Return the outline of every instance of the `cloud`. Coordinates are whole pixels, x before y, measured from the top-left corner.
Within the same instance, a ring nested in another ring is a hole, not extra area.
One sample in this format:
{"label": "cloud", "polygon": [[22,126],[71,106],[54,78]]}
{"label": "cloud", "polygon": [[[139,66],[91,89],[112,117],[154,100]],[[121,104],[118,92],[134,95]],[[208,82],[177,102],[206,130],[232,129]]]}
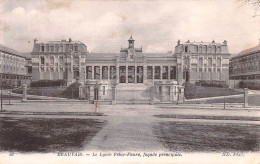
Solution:
{"label": "cloud", "polygon": [[260,36],[260,20],[256,17],[252,17],[255,11],[248,6],[238,7],[235,1],[217,0],[205,1],[207,0],[187,1],[99,1],[67,0],[63,1],[59,0],[52,1],[48,0],[31,1],[17,0],[16,4],[15,0],[11,2],[6,2],[2,4],[0,9],[1,19],[0,30],[1,36],[0,43],[23,52],[28,52],[32,50],[32,39],[36,37],[41,41],[67,39],[70,37],[74,40],[79,40],[85,43],[88,47],[89,51],[101,52],[119,52],[121,46],[127,46],[127,41],[131,33],[136,40],[136,46],[143,46],[144,52],[162,52],[173,51],[178,39],[185,41],[189,39],[192,41],[212,41],[213,39],[219,42],[223,42],[223,40],[228,40],[230,52],[236,53],[244,49],[257,44]]}

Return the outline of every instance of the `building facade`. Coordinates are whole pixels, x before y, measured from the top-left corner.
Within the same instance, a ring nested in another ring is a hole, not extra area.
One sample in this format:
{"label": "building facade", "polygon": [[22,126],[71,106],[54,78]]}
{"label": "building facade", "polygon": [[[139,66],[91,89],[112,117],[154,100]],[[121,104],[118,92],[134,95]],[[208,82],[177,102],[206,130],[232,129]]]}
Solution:
{"label": "building facade", "polygon": [[29,76],[28,73],[27,67],[26,57],[22,56],[22,54],[13,49],[0,45],[0,71],[1,81],[2,87],[7,88],[11,88],[16,86],[20,86],[23,84],[30,84],[31,78],[30,74]]}
{"label": "building facade", "polygon": [[251,80],[260,79],[260,38],[259,40],[259,45],[258,45],[254,47],[243,51],[238,54],[230,59],[230,79],[235,80]]}
{"label": "building facade", "polygon": [[[136,47],[134,38],[131,36],[128,41],[128,47],[122,49],[117,53],[88,53],[87,48],[82,42],[63,41],[59,42],[37,43],[35,41],[34,47],[32,52],[33,80],[48,79],[52,80],[57,79],[66,79],[68,83],[74,82],[78,79],[85,87],[83,96],[90,100],[96,99],[104,101],[109,101],[114,98],[119,102],[134,101],[147,102],[151,100],[162,102],[169,102],[182,100],[183,94],[183,83],[188,82],[195,82],[199,80],[217,80],[228,81],[228,76],[229,54],[226,40],[223,44],[213,42],[211,43],[202,43],[192,42],[179,43],[175,48],[175,52],[161,53],[144,53],[141,47]],[[95,90],[97,87],[97,93]]]}
{"label": "building facade", "polygon": [[177,61],[178,81],[181,84],[185,82],[191,82],[193,83],[200,80],[211,80],[224,81],[228,81],[229,77],[229,61],[230,55],[228,50],[227,41],[225,41],[222,43],[217,43],[213,40],[212,42],[191,42],[188,40],[187,42],[183,43],[178,42],[177,46],[175,48],[175,56]]}
{"label": "building facade", "polygon": [[76,41],[72,41],[70,38],[68,41],[64,40],[58,41],[53,41],[45,43],[42,42],[38,44],[35,38],[33,49],[31,53],[32,71],[32,77],[33,81],[40,80],[45,80],[43,79],[52,80],[64,79],[67,81],[68,85],[78,80],[84,83],[85,79],[85,64],[86,60],[85,60],[87,53],[87,47],[84,43]]}

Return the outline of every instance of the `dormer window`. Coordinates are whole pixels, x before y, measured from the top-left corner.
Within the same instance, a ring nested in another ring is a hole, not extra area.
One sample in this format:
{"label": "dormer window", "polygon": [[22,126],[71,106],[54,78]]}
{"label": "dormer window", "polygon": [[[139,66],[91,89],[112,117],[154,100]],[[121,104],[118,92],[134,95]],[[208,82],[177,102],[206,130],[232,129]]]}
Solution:
{"label": "dormer window", "polygon": [[74,47],[74,51],[77,52],[78,52],[78,46],[76,44]]}
{"label": "dormer window", "polygon": [[188,46],[185,46],[185,52],[188,52]]}
{"label": "dormer window", "polygon": [[41,46],[41,51],[44,52],[44,46]]}

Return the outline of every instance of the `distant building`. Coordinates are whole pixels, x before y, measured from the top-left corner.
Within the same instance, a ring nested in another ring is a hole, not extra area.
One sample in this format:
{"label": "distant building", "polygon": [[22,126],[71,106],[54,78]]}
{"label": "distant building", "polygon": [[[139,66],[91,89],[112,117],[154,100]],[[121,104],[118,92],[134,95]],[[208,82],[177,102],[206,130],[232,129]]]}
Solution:
{"label": "distant building", "polygon": [[77,41],[72,41],[70,38],[68,41],[64,40],[58,41],[54,41],[37,43],[37,40],[35,40],[33,49],[31,53],[32,71],[32,79],[33,81],[46,79],[50,80],[65,79],[69,84],[74,82],[77,80],[84,82],[85,78],[85,69],[86,71],[85,64],[86,60],[85,60],[87,53],[87,47],[84,43]]}
{"label": "distant building", "polygon": [[225,41],[222,43],[217,43],[213,40],[212,42],[192,42],[188,41],[184,43],[180,43],[178,40],[178,44],[175,48],[174,56],[176,57],[177,63],[178,81],[181,85],[184,82],[191,82],[193,83],[199,80],[209,80],[228,81],[229,77],[229,62],[230,54],[228,50],[227,41]]}
{"label": "distant building", "polygon": [[259,40],[259,45],[256,46],[252,48],[247,49],[241,52],[235,56],[231,58],[230,63],[230,79],[235,80],[249,80],[260,79],[260,38]]}
{"label": "distant building", "polygon": [[9,87],[20,86],[23,84],[30,84],[31,78],[32,77],[28,75],[28,73],[26,65],[26,57],[25,57],[20,53],[13,49],[0,45],[0,70],[1,82],[3,87]]}

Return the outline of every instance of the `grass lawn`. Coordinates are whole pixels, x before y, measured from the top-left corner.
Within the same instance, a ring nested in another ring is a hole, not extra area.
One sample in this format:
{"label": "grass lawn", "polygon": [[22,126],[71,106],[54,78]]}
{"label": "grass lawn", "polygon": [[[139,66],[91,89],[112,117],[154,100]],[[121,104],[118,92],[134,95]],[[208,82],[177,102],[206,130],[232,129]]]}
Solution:
{"label": "grass lawn", "polygon": [[[248,100],[248,104],[251,106],[260,106],[260,95],[249,95]],[[226,98],[225,101],[227,103],[244,103],[244,97],[237,97],[233,98]],[[204,103],[224,103],[224,99],[217,99],[215,100],[208,100]]]}
{"label": "grass lawn", "polygon": [[191,99],[202,98],[211,97],[222,96],[229,95],[233,95],[242,94],[243,92],[236,91],[232,89],[228,88],[209,87],[194,86],[196,87],[195,92],[195,93],[192,97]]}
{"label": "grass lawn", "polygon": [[102,121],[94,119],[79,119],[65,118],[67,119],[59,118],[10,118],[2,117],[0,120],[0,127],[1,131],[0,136],[0,151],[30,152],[46,152],[69,151],[79,151],[83,149],[86,144],[90,142],[92,138],[99,132],[106,123]]}
{"label": "grass lawn", "polygon": [[153,126],[153,131],[156,136],[158,141],[171,151],[186,152],[212,152],[235,151],[260,151],[259,138],[260,125],[232,124],[222,124],[185,122],[179,122],[169,121],[167,122],[162,122],[157,125]]}
{"label": "grass lawn", "polygon": [[169,118],[186,119],[199,119],[216,120],[237,120],[254,121],[260,121],[260,117],[251,117],[235,116],[215,116],[199,115],[189,115],[173,114],[163,114],[159,115],[154,115],[155,117],[162,118]]}

